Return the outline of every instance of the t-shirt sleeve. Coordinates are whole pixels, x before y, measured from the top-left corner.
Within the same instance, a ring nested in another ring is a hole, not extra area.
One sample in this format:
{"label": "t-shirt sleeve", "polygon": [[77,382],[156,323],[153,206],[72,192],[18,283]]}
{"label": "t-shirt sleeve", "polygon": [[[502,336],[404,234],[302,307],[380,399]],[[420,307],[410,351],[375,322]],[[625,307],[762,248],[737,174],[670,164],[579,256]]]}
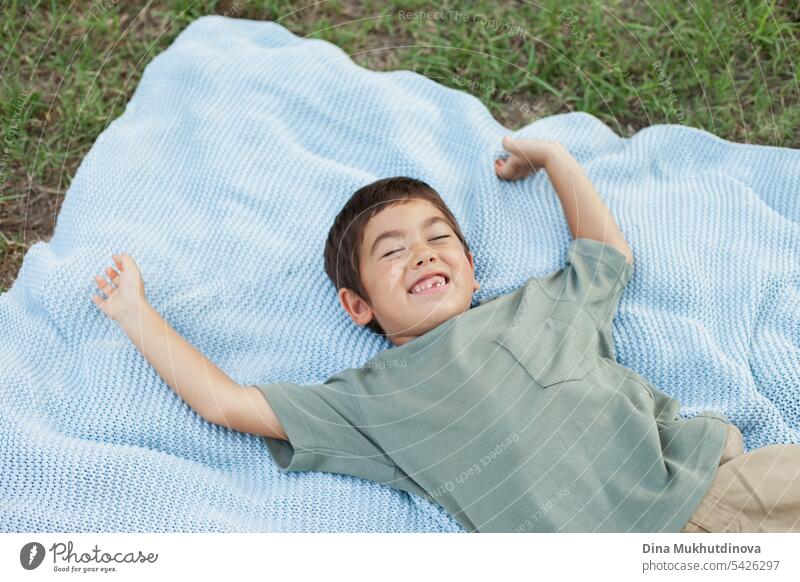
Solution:
{"label": "t-shirt sleeve", "polygon": [[322,384],[302,385],[283,381],[254,385],[264,396],[284,428],[288,441],[264,436],[265,443],[272,458],[281,469],[287,471],[320,471],[347,474],[372,480],[384,484],[391,484],[395,476],[395,464],[372,438],[363,423],[358,401],[359,396],[353,393],[343,376],[335,375]]}
{"label": "t-shirt sleeve", "polygon": [[567,253],[566,265],[561,270],[535,280],[550,298],[555,301],[567,301],[577,304],[594,319],[600,332],[608,337],[609,345],[614,346],[610,339],[612,322],[617,310],[621,295],[632,277],[634,268],[632,263],[628,263],[624,254],[611,245],[590,238],[580,237],[573,240]]}

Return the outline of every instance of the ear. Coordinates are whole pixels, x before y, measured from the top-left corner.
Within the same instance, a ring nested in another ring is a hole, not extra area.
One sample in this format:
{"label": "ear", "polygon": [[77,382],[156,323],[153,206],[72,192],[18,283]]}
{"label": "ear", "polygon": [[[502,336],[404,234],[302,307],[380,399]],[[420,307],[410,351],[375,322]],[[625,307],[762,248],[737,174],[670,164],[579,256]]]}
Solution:
{"label": "ear", "polygon": [[340,288],[338,292],[338,298],[343,308],[355,323],[360,326],[365,325],[371,321],[373,317],[373,313],[371,308],[357,293],[347,288]]}
{"label": "ear", "polygon": [[473,280],[473,291],[476,291],[480,289],[480,284],[474,276],[474,256],[471,250],[468,254],[468,258],[472,274]]}

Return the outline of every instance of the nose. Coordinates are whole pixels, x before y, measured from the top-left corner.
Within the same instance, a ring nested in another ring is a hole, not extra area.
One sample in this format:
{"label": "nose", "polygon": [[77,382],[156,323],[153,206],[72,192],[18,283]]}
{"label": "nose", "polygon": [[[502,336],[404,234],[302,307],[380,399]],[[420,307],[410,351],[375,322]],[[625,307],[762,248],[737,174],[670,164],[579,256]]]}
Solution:
{"label": "nose", "polygon": [[415,258],[414,264],[418,267],[426,263],[430,262],[435,263],[437,259],[434,253],[428,248],[424,248]]}
{"label": "nose", "polygon": [[426,263],[435,263],[436,261],[436,257],[432,254],[434,253],[427,253],[428,256],[424,258],[417,259],[417,265],[418,267],[425,264]]}

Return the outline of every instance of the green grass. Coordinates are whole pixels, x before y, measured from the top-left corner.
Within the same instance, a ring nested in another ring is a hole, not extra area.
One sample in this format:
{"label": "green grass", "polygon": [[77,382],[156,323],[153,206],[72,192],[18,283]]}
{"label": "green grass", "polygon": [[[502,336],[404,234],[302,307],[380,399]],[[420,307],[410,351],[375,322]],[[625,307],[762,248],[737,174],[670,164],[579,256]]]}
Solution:
{"label": "green grass", "polygon": [[[682,2],[653,3],[659,14],[627,2],[613,2],[607,10],[596,5],[573,7],[576,33],[591,34],[608,55],[629,71],[627,78],[604,67],[601,59],[561,26],[555,16],[564,2],[549,2],[549,11],[518,1],[500,7],[493,2],[476,2],[468,13],[451,1],[435,6],[446,16],[441,19],[399,18],[399,11],[424,10],[425,2],[365,2],[362,6],[335,0],[285,16],[302,2],[204,2],[176,1],[156,3],[143,13],[121,1],[98,0],[95,6],[112,8],[93,11],[88,2],[7,3],[2,15],[2,43],[8,58],[0,90],[4,128],[19,120],[20,132],[10,145],[10,163],[22,165],[35,179],[58,188],[72,177],[62,166],[73,169],[105,126],[122,112],[147,62],[167,46],[187,24],[202,14],[231,12],[243,17],[278,19],[293,32],[335,42],[364,66],[387,61],[390,69],[405,68],[420,72],[446,85],[460,88],[456,77],[497,87],[496,93],[474,91],[496,115],[504,108],[500,92],[519,98],[549,97],[556,111],[579,110],[596,115],[622,134],[650,124],[676,122],[667,91],[659,85],[651,63],[661,60],[678,103],[687,116],[682,122],[737,141],[797,147],[799,143],[800,101],[797,72],[792,72],[786,46],[797,46],[798,25],[776,1],[740,3],[747,36],[725,2],[706,0],[694,3],[697,13]],[[509,35],[481,23],[447,16],[448,9],[470,17],[479,14],[522,28],[526,35]],[[376,18],[348,23],[364,16]]]}
{"label": "green grass", "polygon": [[[642,2],[571,3],[548,0],[542,4],[488,1],[440,3],[330,0],[319,4],[270,0],[207,1],[171,0],[149,3],[144,11],[138,3],[119,0],[24,2],[6,0],[0,9],[0,39],[6,59],[0,82],[0,112],[7,151],[0,166],[0,229],[8,239],[27,246],[32,239],[47,238],[59,205],[79,163],[101,131],[123,111],[147,63],[196,17],[214,13],[256,19],[276,20],[298,35],[329,40],[344,49],[360,65],[382,70],[411,69],[441,83],[474,93],[502,123],[514,130],[544,115],[579,110],[595,115],[624,137],[652,124],[679,123],[702,128],[728,140],[788,147],[800,147],[800,92],[797,65],[790,62],[789,47],[797,47],[800,15],[792,0],[750,0],[731,3],[721,0]],[[439,16],[403,18],[400,13],[435,9]],[[565,6],[575,20],[569,28],[557,16]],[[44,217],[37,226],[19,214],[37,212]],[[586,46],[580,39],[592,38],[597,47]],[[653,65],[660,60],[663,77]],[[506,34],[518,26],[522,34]]]}

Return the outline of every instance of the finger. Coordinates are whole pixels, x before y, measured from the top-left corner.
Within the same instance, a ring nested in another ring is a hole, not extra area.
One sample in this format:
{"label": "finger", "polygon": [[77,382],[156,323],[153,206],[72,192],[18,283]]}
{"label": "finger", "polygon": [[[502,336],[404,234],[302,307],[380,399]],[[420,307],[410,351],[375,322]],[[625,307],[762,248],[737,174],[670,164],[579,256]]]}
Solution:
{"label": "finger", "polygon": [[520,161],[520,159],[515,157],[507,164],[505,170],[505,174],[509,179],[514,180],[518,179],[526,174],[524,163]]}
{"label": "finger", "polygon": [[107,313],[107,310],[105,302],[106,300],[100,297],[96,294],[92,294],[92,300],[95,305],[105,313]]}
{"label": "finger", "polygon": [[111,267],[107,267],[106,269],[106,273],[109,278],[113,284],[117,285],[117,280],[119,276],[119,273]]}
{"label": "finger", "polygon": [[106,280],[101,277],[98,274],[95,278],[95,282],[100,290],[108,296],[109,296],[114,289]]}
{"label": "finger", "polygon": [[528,158],[515,158],[514,170],[518,173],[522,173],[526,174],[530,172],[534,167],[533,162]]}
{"label": "finger", "polygon": [[106,299],[98,298],[96,302],[98,307],[102,312],[105,315],[111,319],[111,314],[110,307]]}
{"label": "finger", "polygon": [[114,259],[118,269],[123,272],[127,269],[131,261],[130,256],[125,253],[120,253],[114,254],[112,256]]}
{"label": "finger", "polygon": [[521,154],[521,149],[519,145],[516,141],[509,137],[505,137],[503,141],[503,147],[508,151],[513,154]]}

